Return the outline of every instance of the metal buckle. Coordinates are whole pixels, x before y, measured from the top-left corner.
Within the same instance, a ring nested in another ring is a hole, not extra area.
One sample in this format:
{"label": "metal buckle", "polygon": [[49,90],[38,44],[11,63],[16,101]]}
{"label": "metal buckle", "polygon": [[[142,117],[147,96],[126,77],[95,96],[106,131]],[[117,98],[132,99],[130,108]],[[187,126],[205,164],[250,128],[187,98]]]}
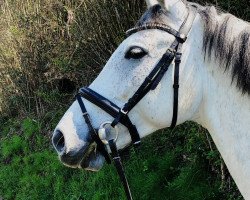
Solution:
{"label": "metal buckle", "polygon": [[179,32],[177,36],[181,43],[183,43],[187,40],[187,36],[184,34],[180,33]]}
{"label": "metal buckle", "polygon": [[123,109],[125,108],[121,108],[120,111],[123,115],[127,115],[128,111],[124,111]]}
{"label": "metal buckle", "polygon": [[[168,53],[173,54],[176,54],[176,50],[170,47],[170,48],[167,49]],[[166,55],[169,56],[168,54]]]}
{"label": "metal buckle", "polygon": [[106,145],[110,144],[108,142],[108,141],[113,139],[115,143],[117,141],[118,135],[118,130],[117,126],[113,127],[111,126],[112,122],[107,121],[107,122],[102,123],[99,128],[98,131],[98,135],[102,142]]}
{"label": "metal buckle", "polygon": [[140,140],[138,141],[137,141],[133,143],[135,146],[139,146],[141,142]]}
{"label": "metal buckle", "polygon": [[83,114],[82,112],[82,116],[88,115],[88,112],[84,112]]}
{"label": "metal buckle", "polygon": [[174,49],[170,47],[169,49],[168,47],[168,51],[171,53],[175,52],[175,49]]}

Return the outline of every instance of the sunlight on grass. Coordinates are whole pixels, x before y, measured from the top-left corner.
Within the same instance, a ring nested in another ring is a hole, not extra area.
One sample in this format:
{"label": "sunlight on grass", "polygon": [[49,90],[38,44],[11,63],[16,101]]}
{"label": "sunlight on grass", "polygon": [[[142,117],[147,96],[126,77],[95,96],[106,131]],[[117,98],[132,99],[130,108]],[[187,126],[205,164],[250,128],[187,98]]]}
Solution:
{"label": "sunlight on grass", "polygon": [[[39,129],[41,123],[31,118],[26,118],[17,126],[16,132],[24,136],[22,138],[18,135],[8,135],[1,140],[0,163],[1,163],[0,174],[0,194],[6,199],[20,199],[24,200],[35,199],[62,199],[111,200],[118,200],[125,199],[124,191],[116,171],[113,165],[105,165],[103,169],[97,173],[88,172],[83,170],[67,168],[60,163],[50,144],[50,138],[36,134]],[[144,139],[142,146],[137,149],[131,148],[129,152],[122,152],[125,168],[134,198],[137,199],[153,200],[164,199],[182,200],[219,199],[230,199],[230,195],[223,193],[220,189],[220,177],[215,176],[211,176],[211,168],[207,166],[209,161],[205,150],[197,151],[197,147],[206,148],[203,142],[204,132],[193,124],[189,125],[188,123],[184,125],[190,129],[184,129],[183,125],[171,134],[168,130],[153,134],[153,136]],[[4,128],[10,127],[17,122],[11,121]],[[216,159],[220,159],[218,155]]]}

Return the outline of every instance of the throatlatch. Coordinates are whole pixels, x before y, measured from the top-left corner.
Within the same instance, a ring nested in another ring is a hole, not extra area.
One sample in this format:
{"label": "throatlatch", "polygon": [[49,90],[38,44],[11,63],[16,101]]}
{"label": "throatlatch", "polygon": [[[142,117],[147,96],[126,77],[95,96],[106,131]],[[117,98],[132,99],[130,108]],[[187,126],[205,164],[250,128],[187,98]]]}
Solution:
{"label": "throatlatch", "polygon": [[[140,31],[152,29],[157,29],[168,33],[176,37],[172,44],[162,56],[160,60],[150,73],[145,79],[141,86],[137,90],[133,96],[127,101],[122,108],[121,108],[106,98],[91,89],[87,87],[82,87],[76,97],[82,111],[84,119],[87,125],[91,135],[92,141],[97,143],[97,149],[105,158],[108,163],[111,163],[111,161],[105,145],[100,138],[96,130],[91,123],[90,117],[83,102],[82,97],[94,104],[106,112],[114,118],[113,122],[109,122],[111,126],[114,127],[119,123],[123,124],[128,130],[130,134],[132,142],[136,146],[140,144],[140,137],[136,127],[131,121],[128,115],[129,113],[137,104],[150,90],[154,90],[158,85],[162,79],[174,59],[175,61],[174,69],[173,98],[173,113],[172,122],[170,127],[173,128],[176,126],[178,115],[178,100],[179,78],[179,71],[182,53],[181,54],[183,44],[186,40],[191,28],[197,12],[196,8],[190,5],[188,15],[178,31],[164,24],[147,24],[130,29],[125,33],[129,36]],[[108,141],[114,163],[124,187],[126,193],[127,199],[133,199],[130,190],[116,145],[113,138]],[[159,6],[159,10],[160,8],[159,4],[154,6]]]}

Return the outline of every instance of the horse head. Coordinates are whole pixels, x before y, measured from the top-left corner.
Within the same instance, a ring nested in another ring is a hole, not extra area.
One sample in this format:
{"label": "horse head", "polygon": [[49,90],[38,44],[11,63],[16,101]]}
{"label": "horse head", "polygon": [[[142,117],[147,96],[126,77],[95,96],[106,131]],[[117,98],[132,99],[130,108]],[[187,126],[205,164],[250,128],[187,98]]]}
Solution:
{"label": "horse head", "polygon": [[[91,84],[89,88],[110,100],[121,108],[137,90],[146,78],[162,58],[162,56],[171,45],[176,38],[167,32],[157,29],[146,29],[133,33],[123,41],[113,54],[99,75]],[[100,169],[104,162],[103,156],[98,152],[93,144],[89,130],[83,119],[81,110],[76,100],[70,107],[57,126],[54,132],[52,142],[62,162],[71,167],[78,167],[96,171]],[[173,112],[173,88],[174,62],[172,62],[161,80],[155,89],[148,92],[128,114],[129,118],[136,127],[141,138],[146,136],[160,129],[171,126]],[[202,79],[201,70],[198,69],[199,63],[195,61],[196,49],[195,44],[201,37],[197,38],[194,31],[191,29],[187,40],[182,49],[183,58],[180,65],[179,80],[180,87],[179,89],[178,114],[177,125],[195,117],[202,98]],[[146,24],[156,25],[155,24],[167,25],[175,30],[179,30],[189,11],[184,2],[175,0],[169,1],[166,0],[163,5],[159,5],[158,1],[147,1],[148,9],[137,23],[135,27],[141,27]],[[106,122],[113,122],[113,117],[89,101],[82,99],[85,105],[94,128],[99,129],[100,125]],[[131,138],[127,128],[119,122],[116,126],[118,137],[116,143],[119,150],[131,143]],[[192,52],[190,49],[192,44]],[[194,21],[193,26],[196,26]]]}

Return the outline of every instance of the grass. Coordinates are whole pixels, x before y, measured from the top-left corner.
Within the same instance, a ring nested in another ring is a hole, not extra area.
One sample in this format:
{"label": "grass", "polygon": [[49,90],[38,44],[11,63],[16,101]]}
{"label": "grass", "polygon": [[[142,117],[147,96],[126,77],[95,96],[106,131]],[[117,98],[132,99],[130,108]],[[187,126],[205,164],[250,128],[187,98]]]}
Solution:
{"label": "grass", "polygon": [[[118,200],[125,199],[124,192],[113,165],[105,165],[103,169],[97,173],[88,172],[83,170],[67,168],[60,163],[52,147],[49,135],[38,134],[41,130],[42,123],[30,117],[19,121],[11,120],[5,123],[1,131],[2,135],[0,149],[0,194],[5,200],[10,199],[20,199],[24,200],[33,199],[41,200],[48,199],[60,199],[113,200]],[[187,123],[175,129],[172,133],[168,130],[159,131],[151,136],[144,139],[142,146],[137,149],[130,148],[130,151],[124,150],[122,154],[125,168],[134,198],[135,199],[156,200],[161,199],[172,200],[229,199],[242,199],[237,191],[236,187],[231,187],[230,191],[225,192],[221,187],[221,180],[219,174],[214,172],[212,168],[219,168],[208,163],[213,159],[220,160],[219,155],[210,156],[211,152],[206,145],[206,138],[204,130],[191,123]],[[59,120],[55,117],[54,121]]]}

